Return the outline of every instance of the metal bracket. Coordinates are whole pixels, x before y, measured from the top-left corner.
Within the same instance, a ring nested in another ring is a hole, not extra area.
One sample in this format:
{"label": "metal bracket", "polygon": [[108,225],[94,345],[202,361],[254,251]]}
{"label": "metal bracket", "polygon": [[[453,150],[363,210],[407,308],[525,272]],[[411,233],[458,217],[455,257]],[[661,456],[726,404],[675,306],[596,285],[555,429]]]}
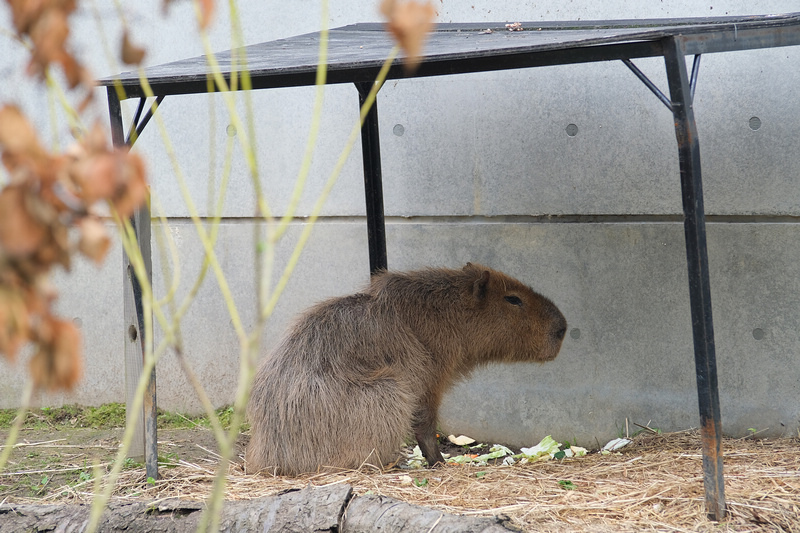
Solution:
{"label": "metal bracket", "polygon": [[[622,61],[672,113],[674,109],[672,102],[634,63],[629,59],[622,59]],[[693,101],[699,72],[699,68],[701,55],[697,53],[694,57],[689,86],[690,86],[690,92],[692,103]]]}
{"label": "metal bracket", "polygon": [[146,97],[139,98],[139,104],[129,129],[129,133],[126,138],[125,142],[129,147],[133,145],[140,135],[165,97],[166,96],[162,95],[157,97],[148,109],[143,118],[141,116],[147,101]]}

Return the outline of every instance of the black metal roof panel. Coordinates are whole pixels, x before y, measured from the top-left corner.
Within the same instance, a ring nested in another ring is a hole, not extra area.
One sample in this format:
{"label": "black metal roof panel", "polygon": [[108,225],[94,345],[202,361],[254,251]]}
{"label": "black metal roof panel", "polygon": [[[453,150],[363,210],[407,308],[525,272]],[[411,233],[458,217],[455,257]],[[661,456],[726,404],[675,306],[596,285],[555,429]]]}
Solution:
{"label": "black metal roof panel", "polygon": [[[735,17],[598,21],[524,22],[520,31],[509,31],[504,23],[440,23],[429,36],[423,52],[423,63],[410,75],[402,68],[403,58],[396,59],[387,79],[429,76],[662,55],[661,39],[679,35],[686,54],[706,53],[800,44],[800,13]],[[243,47],[253,88],[263,88],[314,85],[319,55],[320,32],[317,32]],[[378,22],[344,26],[329,31],[326,83],[341,83],[373,80],[394,46],[394,41]],[[208,90],[207,79],[213,72],[205,55],[146,68],[144,72],[154,93],[158,95],[202,93]],[[142,96],[143,92],[137,71],[131,71],[98,80],[99,85],[111,86],[117,79],[126,90],[127,97]],[[231,50],[213,55],[226,79],[242,68],[234,68]]]}

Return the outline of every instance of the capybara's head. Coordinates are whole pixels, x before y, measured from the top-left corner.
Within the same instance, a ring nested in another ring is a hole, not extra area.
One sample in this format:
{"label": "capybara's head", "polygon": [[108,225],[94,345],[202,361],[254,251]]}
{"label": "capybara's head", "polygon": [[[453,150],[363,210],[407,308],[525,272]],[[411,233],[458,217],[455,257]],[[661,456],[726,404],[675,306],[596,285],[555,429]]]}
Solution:
{"label": "capybara's head", "polygon": [[557,307],[548,299],[517,280],[502,273],[477,264],[467,263],[463,270],[472,279],[471,296],[476,313],[477,349],[484,354],[477,353],[478,358],[487,361],[527,361],[544,362],[553,360],[558,354],[567,329],[566,319]]}

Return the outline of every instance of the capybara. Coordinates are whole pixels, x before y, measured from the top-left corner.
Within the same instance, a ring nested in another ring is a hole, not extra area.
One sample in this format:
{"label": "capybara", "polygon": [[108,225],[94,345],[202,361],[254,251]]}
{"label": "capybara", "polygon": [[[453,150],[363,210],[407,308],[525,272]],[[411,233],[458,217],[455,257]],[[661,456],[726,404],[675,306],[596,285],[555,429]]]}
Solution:
{"label": "capybara", "polygon": [[382,466],[397,460],[402,441],[413,433],[429,465],[444,463],[435,436],[437,413],[444,392],[479,365],[491,362],[546,362],[557,357],[568,323],[554,303],[519,281],[487,267],[469,263],[462,269],[428,269],[410,272],[384,272],[376,274],[362,293],[326,300],[302,314],[257,372],[248,408],[251,436],[245,455],[247,472],[264,470],[283,475],[359,467],[366,463]]}

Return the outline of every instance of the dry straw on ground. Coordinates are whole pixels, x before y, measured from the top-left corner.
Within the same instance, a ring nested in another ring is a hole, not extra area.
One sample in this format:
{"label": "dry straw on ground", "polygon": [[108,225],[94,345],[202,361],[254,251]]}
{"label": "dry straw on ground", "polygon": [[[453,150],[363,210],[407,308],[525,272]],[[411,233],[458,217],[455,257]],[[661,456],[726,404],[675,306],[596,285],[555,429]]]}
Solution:
{"label": "dry straw on ground", "polygon": [[[777,531],[800,532],[800,439],[726,439],[724,443],[726,490],[729,516],[721,525],[710,521],[705,516],[700,439],[697,432],[640,435],[619,454],[603,455],[594,452],[585,457],[512,466],[449,466],[433,470],[393,470],[381,473],[367,466],[358,471],[291,478],[244,474],[239,463],[229,467],[227,499],[251,499],[310,484],[321,485],[344,483],[352,485],[356,494],[375,493],[448,512],[468,515],[505,514],[524,531]],[[161,479],[148,486],[140,469],[125,472],[115,493],[115,498],[158,500],[171,498],[204,499],[209,493],[218,457],[207,449],[195,464],[179,460],[173,467],[161,467]],[[60,491],[51,501],[71,502],[91,500],[92,481]]]}

